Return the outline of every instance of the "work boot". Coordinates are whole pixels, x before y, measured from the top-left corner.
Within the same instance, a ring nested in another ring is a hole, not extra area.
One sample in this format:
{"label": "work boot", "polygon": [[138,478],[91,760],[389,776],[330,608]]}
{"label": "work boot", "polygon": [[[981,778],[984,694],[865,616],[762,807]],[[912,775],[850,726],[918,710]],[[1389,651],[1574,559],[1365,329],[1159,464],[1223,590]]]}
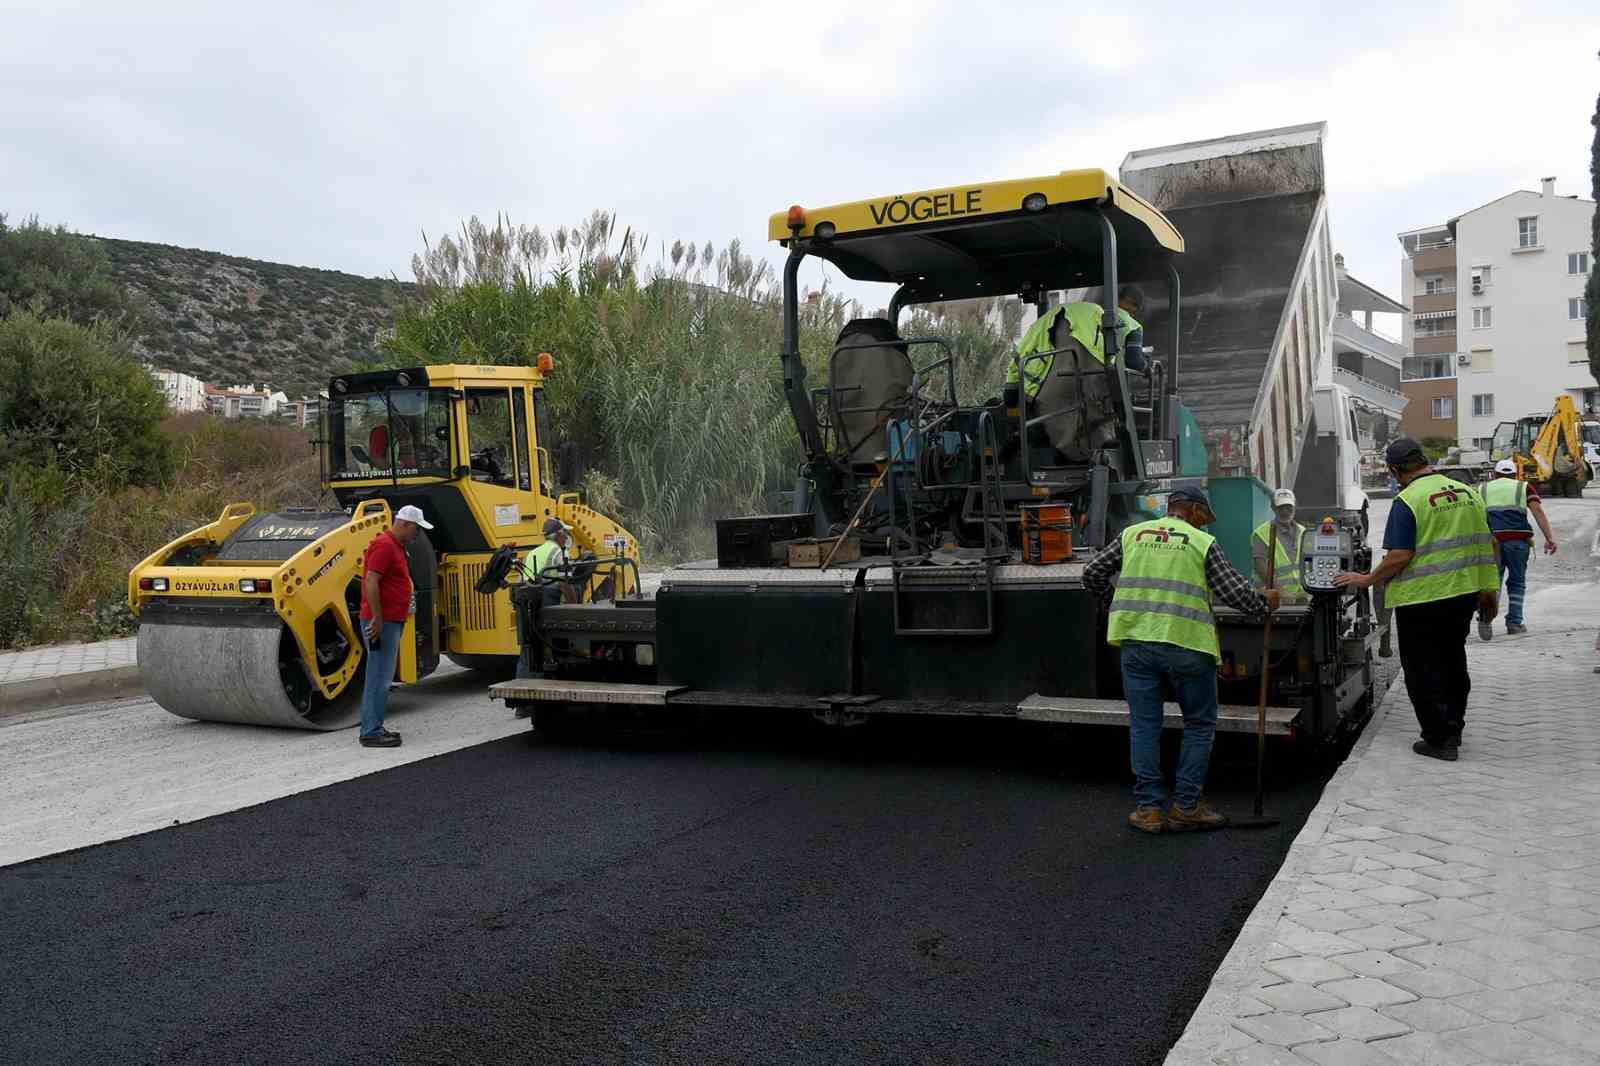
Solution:
{"label": "work boot", "polygon": [[1455,748],[1448,746],[1448,742],[1443,745],[1433,745],[1424,739],[1420,739],[1413,744],[1412,749],[1415,753],[1431,758],[1447,761],[1457,761],[1459,756]]}
{"label": "work boot", "polygon": [[364,735],[359,738],[361,746],[368,747],[387,748],[400,747],[403,741],[400,734],[385,729],[371,735]]}
{"label": "work boot", "polygon": [[1128,816],[1129,826],[1140,831],[1153,834],[1162,832],[1165,827],[1165,821],[1162,810],[1157,807],[1142,807],[1137,809]]}
{"label": "work boot", "polygon": [[1457,732],[1447,737],[1444,743],[1444,747],[1454,750],[1460,748],[1462,741],[1461,733]]}
{"label": "work boot", "polygon": [[1526,632],[1526,625],[1519,623],[1511,623],[1507,622],[1506,630],[1508,635],[1518,635]]}
{"label": "work boot", "polygon": [[1228,818],[1203,802],[1198,802],[1194,807],[1187,809],[1182,808],[1175,804],[1169,810],[1167,816],[1167,828],[1172,832],[1201,831],[1220,829],[1228,824]]}
{"label": "work boot", "polygon": [[1493,635],[1492,622],[1481,618],[1477,622],[1478,633],[1482,641],[1487,642],[1491,640]]}

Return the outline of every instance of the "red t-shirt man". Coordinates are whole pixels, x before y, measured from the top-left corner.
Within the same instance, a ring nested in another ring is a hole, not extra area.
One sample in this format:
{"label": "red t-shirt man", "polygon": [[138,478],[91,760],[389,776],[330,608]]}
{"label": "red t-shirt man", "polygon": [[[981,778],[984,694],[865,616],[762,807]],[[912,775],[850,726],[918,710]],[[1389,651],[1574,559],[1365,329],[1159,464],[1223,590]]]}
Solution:
{"label": "red t-shirt man", "polygon": [[[412,590],[412,584],[404,547],[391,530],[385,530],[371,542],[365,552],[363,574],[376,574],[380,576],[379,592],[380,606],[384,622],[405,622],[409,613]],[[363,621],[370,620],[373,612],[366,596],[362,596],[360,617]]]}

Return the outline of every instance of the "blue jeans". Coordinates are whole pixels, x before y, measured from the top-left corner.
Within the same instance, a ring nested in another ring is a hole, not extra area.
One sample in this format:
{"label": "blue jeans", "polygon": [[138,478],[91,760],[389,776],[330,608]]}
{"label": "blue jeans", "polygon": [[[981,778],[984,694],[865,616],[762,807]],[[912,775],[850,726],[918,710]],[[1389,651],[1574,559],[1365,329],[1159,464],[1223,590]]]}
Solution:
{"label": "blue jeans", "polygon": [[1130,711],[1130,755],[1135,778],[1134,799],[1137,807],[1164,807],[1166,800],[1160,752],[1164,704],[1167,692],[1172,691],[1182,709],[1184,725],[1172,802],[1186,810],[1198,804],[1205,782],[1218,714],[1217,662],[1210,655],[1169,644],[1126,640],[1121,647],[1121,663],[1125,693]]}
{"label": "blue jeans", "polygon": [[1511,625],[1523,624],[1523,608],[1526,589],[1526,573],[1532,546],[1532,541],[1507,541],[1500,543],[1499,574],[1507,589],[1508,599],[1506,622]]}
{"label": "blue jeans", "polygon": [[379,648],[375,651],[369,648],[361,710],[361,736],[373,736],[383,731],[385,714],[389,689],[394,677],[399,650],[404,631],[404,622],[385,622],[382,627]]}

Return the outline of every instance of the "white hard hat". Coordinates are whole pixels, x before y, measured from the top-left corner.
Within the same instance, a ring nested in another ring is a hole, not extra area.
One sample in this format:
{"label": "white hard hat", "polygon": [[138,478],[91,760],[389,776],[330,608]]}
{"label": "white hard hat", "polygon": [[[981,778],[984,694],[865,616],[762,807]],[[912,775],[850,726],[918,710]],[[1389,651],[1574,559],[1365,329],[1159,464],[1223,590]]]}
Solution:
{"label": "white hard hat", "polygon": [[426,521],[420,508],[414,505],[404,505],[394,515],[395,521],[405,521],[413,523],[425,530],[430,530],[434,528],[432,524]]}
{"label": "white hard hat", "polygon": [[1512,459],[1503,459],[1497,462],[1494,469],[1497,474],[1516,475],[1517,471],[1516,465]]}
{"label": "white hard hat", "polygon": [[1296,499],[1293,491],[1285,488],[1280,488],[1273,493],[1272,502],[1273,509],[1283,506],[1296,506]]}

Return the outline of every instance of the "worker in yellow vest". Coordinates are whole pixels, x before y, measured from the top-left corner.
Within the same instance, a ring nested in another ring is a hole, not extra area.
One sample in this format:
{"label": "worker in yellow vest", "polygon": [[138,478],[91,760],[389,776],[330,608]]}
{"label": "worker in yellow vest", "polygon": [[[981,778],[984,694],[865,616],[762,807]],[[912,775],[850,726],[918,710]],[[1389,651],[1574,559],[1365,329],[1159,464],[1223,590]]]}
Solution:
{"label": "worker in yellow vest", "polygon": [[1483,622],[1492,621],[1498,610],[1498,547],[1490,529],[1485,505],[1477,490],[1432,471],[1419,443],[1404,437],[1388,445],[1384,460],[1402,488],[1391,507],[1384,538],[1385,557],[1372,574],[1340,573],[1335,582],[1342,587],[1368,588],[1382,583],[1386,605],[1393,610],[1406,686],[1423,736],[1412,747],[1417,754],[1447,761],[1457,760],[1471,685],[1465,647],[1475,611]]}
{"label": "worker in yellow vest", "polygon": [[[1217,672],[1221,653],[1211,604],[1215,598],[1247,614],[1259,615],[1278,608],[1278,590],[1257,591],[1228,561],[1218,545],[1202,528],[1216,519],[1207,495],[1197,488],[1180,488],[1169,494],[1166,517],[1132,525],[1085,566],[1083,586],[1110,603],[1106,642],[1120,648],[1124,692],[1130,715],[1130,757],[1135,778],[1131,827],[1146,832],[1207,830],[1225,827],[1228,819],[1201,800],[1218,713]],[[1168,809],[1159,754],[1166,692],[1174,692],[1182,710],[1184,726],[1171,805]]]}
{"label": "worker in yellow vest", "polygon": [[[1088,452],[1109,442],[1114,414],[1110,409],[1110,390],[1102,371],[1106,362],[1103,307],[1096,303],[1077,302],[1053,306],[1027,329],[1007,370],[1007,385],[1025,390],[1032,415],[1067,409],[1044,424],[1051,444],[1071,459],[1086,459]],[[1147,364],[1143,346],[1143,326],[1134,316],[1143,309],[1143,293],[1136,285],[1119,287],[1113,348],[1129,370],[1144,370]],[[1057,376],[1056,369],[1074,370],[1075,376]]]}
{"label": "worker in yellow vest", "polygon": [[[1290,489],[1280,488],[1274,492],[1272,501],[1274,518],[1263,523],[1254,530],[1251,540],[1253,565],[1258,585],[1266,586],[1270,584],[1280,589],[1285,601],[1297,601],[1305,598],[1300,579],[1299,555],[1301,538],[1306,528],[1296,521],[1296,497]],[[1276,547],[1270,559],[1268,553],[1275,540]]]}

